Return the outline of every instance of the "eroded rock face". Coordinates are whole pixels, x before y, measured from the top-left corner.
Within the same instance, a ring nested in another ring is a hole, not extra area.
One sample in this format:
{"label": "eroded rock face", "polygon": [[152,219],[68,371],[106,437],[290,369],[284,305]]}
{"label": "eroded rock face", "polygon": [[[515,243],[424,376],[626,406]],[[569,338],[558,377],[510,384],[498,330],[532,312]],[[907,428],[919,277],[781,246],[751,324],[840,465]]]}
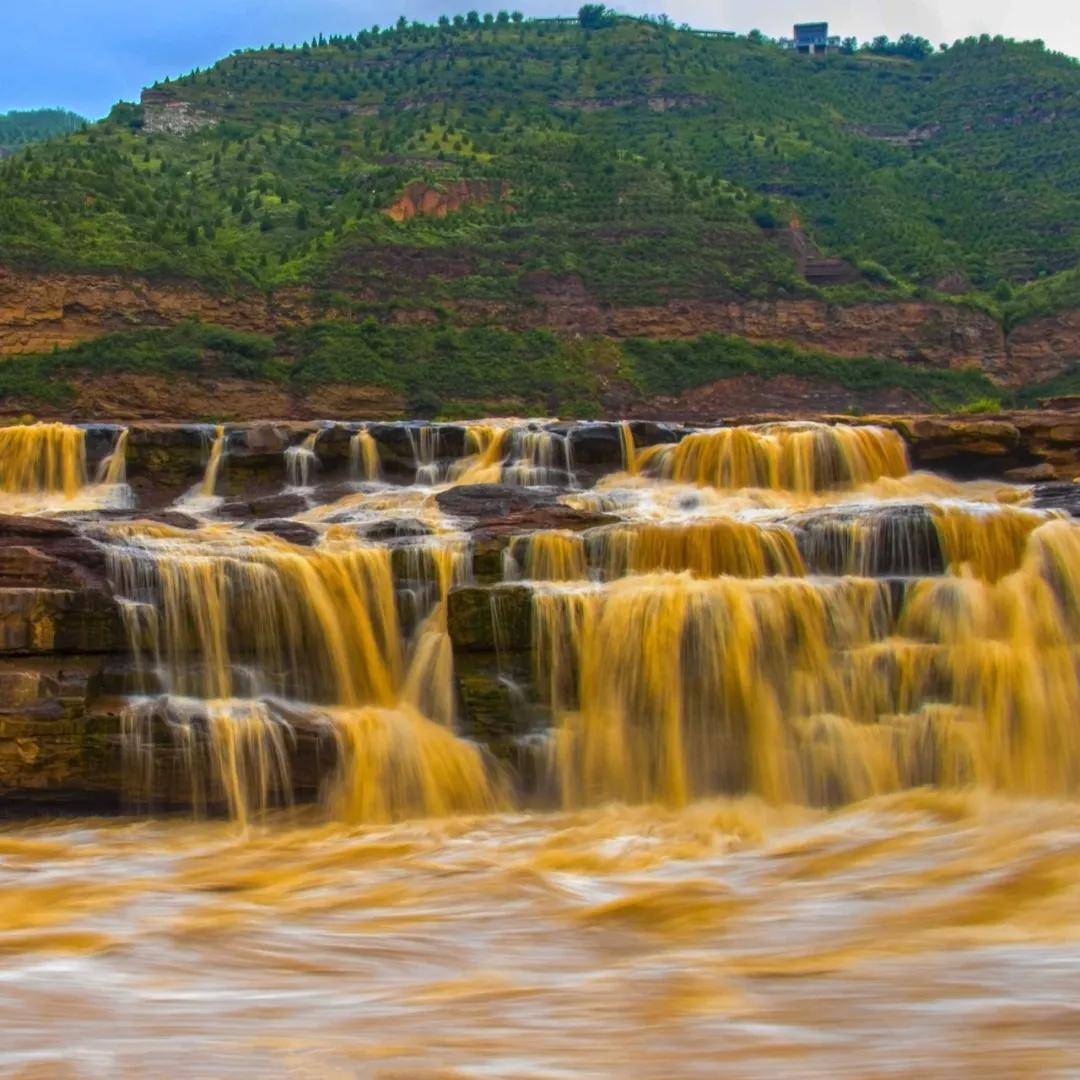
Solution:
{"label": "eroded rock face", "polygon": [[0,589],[0,653],[11,655],[39,655],[112,653],[126,648],[126,639],[117,603],[104,592],[89,588],[66,589],[45,587],[24,587]]}
{"label": "eroded rock face", "polygon": [[[465,325],[481,323],[519,329],[544,328],[567,333],[614,337],[690,338],[706,333],[735,334],[753,341],[783,341],[851,357],[872,356],[947,368],[977,367],[1005,386],[1043,381],[1065,370],[1080,357],[1080,311],[1069,310],[1027,321],[1008,332],[983,312],[961,305],[911,300],[836,305],[814,299],[736,300],[673,300],[665,304],[612,307],[598,303],[578,277],[540,272],[522,277],[520,301],[461,300],[451,305],[455,322]],[[252,291],[220,295],[192,281],[164,281],[119,274],[39,273],[0,268],[0,355],[50,351],[129,327],[171,326],[192,318],[208,323],[267,334],[322,318],[350,318],[349,312],[335,310],[308,288],[289,288],[266,294]],[[77,383],[81,413],[130,417],[209,414],[242,417],[321,415],[362,410],[373,419],[401,406],[400,395],[370,387],[321,387],[309,395],[297,395],[275,385],[248,383],[246,413],[238,379],[175,379],[119,373],[115,378]],[[506,192],[486,181],[460,181],[441,189],[412,184],[390,210],[403,218],[420,213],[443,215],[472,202],[505,197]],[[409,320],[434,321],[434,311],[408,313]],[[175,393],[171,409],[162,403]]]}
{"label": "eroded rock face", "polygon": [[384,211],[394,221],[405,221],[417,216],[442,218],[469,205],[480,205],[492,201],[505,201],[510,187],[504,182],[495,182],[483,180],[455,180],[434,186],[419,180],[407,184],[402,194]]}

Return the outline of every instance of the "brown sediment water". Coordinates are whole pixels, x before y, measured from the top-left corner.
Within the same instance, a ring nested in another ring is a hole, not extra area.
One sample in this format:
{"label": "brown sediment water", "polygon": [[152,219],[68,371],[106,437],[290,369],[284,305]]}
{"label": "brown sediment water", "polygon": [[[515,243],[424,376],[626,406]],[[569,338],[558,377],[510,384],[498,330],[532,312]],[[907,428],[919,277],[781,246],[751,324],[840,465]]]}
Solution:
{"label": "brown sediment water", "polygon": [[97,478],[98,482],[107,485],[114,485],[126,483],[127,450],[129,439],[129,431],[126,427],[119,431],[113,448],[107,457],[103,458],[99,466]]}
{"label": "brown sediment water", "polygon": [[61,423],[38,423],[0,427],[0,491],[13,494],[59,493],[71,499],[87,481],[86,468],[85,431],[78,427]]}
{"label": "brown sediment water", "polygon": [[732,427],[692,433],[675,444],[628,455],[634,472],[651,467],[671,479],[722,488],[764,488],[806,493],[847,485],[867,483],[882,477],[900,477],[907,472],[906,449],[898,433],[884,428],[796,423],[792,422],[758,427]]}
{"label": "brown sediment water", "polygon": [[352,475],[357,478],[368,481],[376,481],[382,479],[382,474],[377,445],[369,430],[365,427],[355,433],[350,440],[350,462]]}
{"label": "brown sediment water", "polygon": [[216,425],[214,435],[210,447],[203,478],[200,487],[200,494],[208,497],[216,495],[218,478],[225,456],[226,438],[224,425]]}
{"label": "brown sediment water", "polygon": [[[241,834],[225,823],[80,821],[0,830],[0,1002],[6,1019],[0,1066],[9,1075],[216,1076],[499,1076],[698,1077],[1070,1075],[1080,1067],[1076,973],[1080,964],[1080,817],[1073,803],[919,791],[867,801],[833,814],[771,807],[755,800],[703,801],[678,810],[653,806],[595,808],[571,813],[452,816],[366,827],[284,820]],[[374,733],[376,755],[385,749],[383,729]]]}
{"label": "brown sediment water", "polygon": [[[1080,525],[1024,505],[1025,488],[910,472],[900,437],[882,428],[792,424],[696,431],[661,447],[637,446],[629,424],[616,429],[615,472],[582,490],[567,429],[534,421],[482,421],[455,431],[457,459],[443,457],[445,430],[412,424],[399,440],[413,484],[382,477],[377,430],[350,428],[350,486],[322,499],[314,459],[301,475],[309,547],[215,515],[216,500],[185,504],[194,528],[112,518],[93,526],[128,633],[132,662],[121,713],[130,816],[0,828],[0,999],[7,1022],[0,1068],[16,1075],[145,1075],[600,1076],[1068,1075],[1080,1069],[1076,992],[1080,947]],[[504,583],[476,586],[473,567],[501,538],[448,511],[461,485],[503,483],[540,525],[504,537]],[[55,449],[78,441],[63,432],[18,436],[19,476],[64,478]],[[480,593],[495,644],[455,652],[454,599]],[[463,713],[490,715],[502,693],[527,704],[528,730],[479,735]],[[583,514],[579,528],[546,527],[551,506]],[[500,604],[524,595],[524,617],[504,617]],[[558,485],[558,501],[532,500],[536,485]],[[223,430],[207,463],[207,477],[222,464]],[[471,649],[499,670],[484,683]]]}

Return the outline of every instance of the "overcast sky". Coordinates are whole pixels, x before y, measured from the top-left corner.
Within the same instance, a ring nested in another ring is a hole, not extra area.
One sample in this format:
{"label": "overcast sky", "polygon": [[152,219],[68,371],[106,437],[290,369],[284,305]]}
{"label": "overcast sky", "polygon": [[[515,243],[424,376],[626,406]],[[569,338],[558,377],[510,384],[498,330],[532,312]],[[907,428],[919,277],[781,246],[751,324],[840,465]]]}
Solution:
{"label": "overcast sky", "polygon": [[[394,8],[364,0],[176,0],[164,3],[145,0],[10,0],[0,18],[0,110],[56,105],[71,108],[89,117],[100,117],[118,99],[135,100],[144,84],[209,64],[238,47],[299,41],[320,33],[345,33],[394,20],[399,13],[425,22],[473,6],[482,12],[504,6],[465,1],[459,9],[442,0],[401,0]],[[748,0],[672,0],[664,6],[628,3],[612,5],[628,13],[665,10],[677,22],[743,32],[756,27],[773,37],[789,33],[793,21],[829,20],[832,32],[865,39],[882,32],[894,37],[908,30],[938,43],[985,31],[1023,39],[1042,38],[1051,47],[1080,57],[1080,10],[1076,0],[914,0],[774,0],[766,5]],[[534,0],[516,5],[528,15],[571,14],[579,1]]]}

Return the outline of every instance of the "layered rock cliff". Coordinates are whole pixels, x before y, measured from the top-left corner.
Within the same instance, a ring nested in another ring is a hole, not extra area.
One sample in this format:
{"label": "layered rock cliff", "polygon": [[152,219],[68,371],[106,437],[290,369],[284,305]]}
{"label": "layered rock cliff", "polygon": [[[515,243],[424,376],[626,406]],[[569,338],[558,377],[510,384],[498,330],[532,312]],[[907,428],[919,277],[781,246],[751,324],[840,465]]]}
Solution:
{"label": "layered rock cliff", "polygon": [[[455,322],[466,325],[489,324],[515,329],[546,328],[565,334],[607,335],[612,337],[688,338],[709,332],[738,335],[753,341],[781,341],[824,350],[842,356],[886,358],[944,368],[978,368],[1005,387],[1046,381],[1080,359],[1080,311],[1069,310],[1023,323],[1008,333],[985,313],[961,305],[920,301],[838,304],[812,299],[717,301],[672,301],[661,305],[614,307],[597,304],[577,277],[543,274],[524,277],[521,303],[467,300],[448,305]],[[0,268],[0,356],[46,352],[127,328],[172,325],[191,318],[231,328],[268,333],[316,319],[356,317],[305,288],[230,294],[188,281],[168,281],[114,274],[32,273]],[[434,312],[401,310],[396,319],[435,319]]]}

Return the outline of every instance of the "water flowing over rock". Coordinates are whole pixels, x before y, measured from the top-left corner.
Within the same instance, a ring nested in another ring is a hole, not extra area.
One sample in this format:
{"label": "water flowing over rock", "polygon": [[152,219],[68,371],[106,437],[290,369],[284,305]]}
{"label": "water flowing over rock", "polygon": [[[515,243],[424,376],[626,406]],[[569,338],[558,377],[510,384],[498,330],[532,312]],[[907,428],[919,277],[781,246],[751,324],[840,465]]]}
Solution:
{"label": "water flowing over rock", "polygon": [[[680,803],[715,794],[754,794],[777,803],[841,804],[914,786],[978,784],[1021,793],[1068,793],[1080,782],[1080,687],[1071,657],[1080,634],[1080,541],[1067,484],[1029,488],[999,479],[956,479],[911,469],[958,434],[924,426],[777,422],[699,429],[657,424],[498,420],[458,424],[346,422],[130,428],[35,425],[0,430],[8,441],[0,522],[0,680],[9,698],[0,732],[0,786],[11,796],[223,814],[250,824],[278,807],[316,800],[328,816],[361,821],[482,811],[526,801],[578,806],[613,800]],[[1017,443],[1016,431],[985,421],[960,441],[964,456]],[[150,460],[163,478],[154,490],[145,485]]]}

